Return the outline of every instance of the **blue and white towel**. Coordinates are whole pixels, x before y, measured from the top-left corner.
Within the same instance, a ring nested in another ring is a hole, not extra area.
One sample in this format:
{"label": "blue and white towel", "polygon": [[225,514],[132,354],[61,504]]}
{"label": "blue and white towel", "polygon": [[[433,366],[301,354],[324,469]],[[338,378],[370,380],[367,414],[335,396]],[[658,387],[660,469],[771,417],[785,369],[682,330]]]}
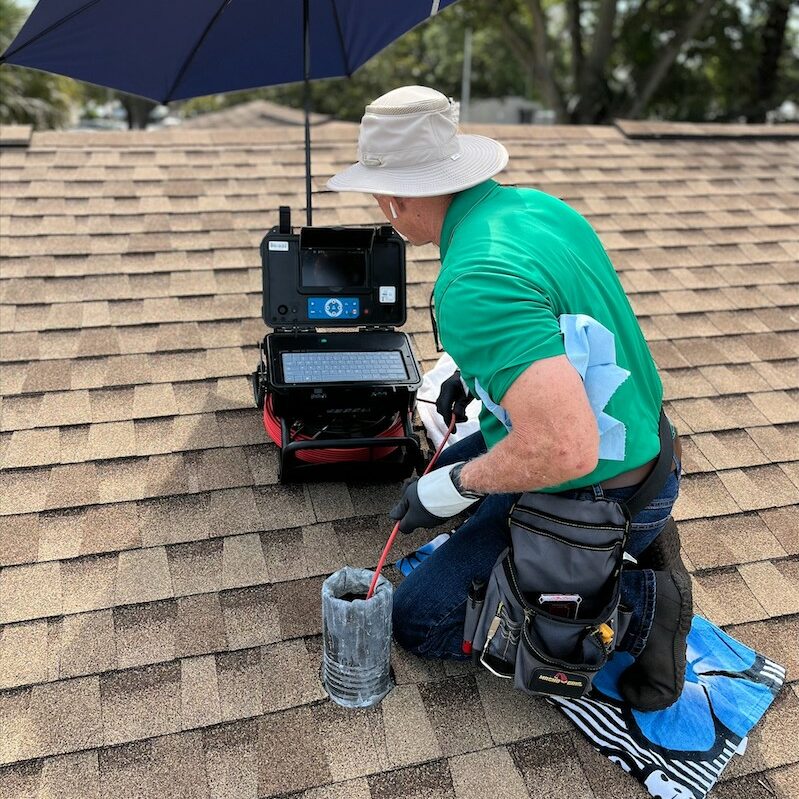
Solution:
{"label": "blue and white towel", "polygon": [[[625,703],[617,689],[619,675],[634,661],[629,654],[619,651],[594,679],[594,690],[590,698],[572,699],[553,697],[548,699],[575,724],[597,750],[641,782],[655,799],[704,799],[735,754],[743,754],[749,733],[762,717],[783,685],[786,669],[731,637],[703,617],[695,616],[687,640],[687,663],[684,690],[677,702],[663,711],[639,712]],[[450,537],[445,532],[396,564],[405,577],[422,563],[431,553]]]}
{"label": "blue and white towel", "polygon": [[624,703],[617,689],[619,675],[633,662],[629,654],[619,652],[595,678],[592,698],[570,699],[555,697],[550,699],[582,732],[596,749],[636,778],[656,799],[704,799],[735,754],[743,754],[749,733],[762,717],[779,691],[785,679],[785,668],[738,642],[703,617],[695,616],[688,639],[685,687],[677,702],[666,710],[640,713]]}

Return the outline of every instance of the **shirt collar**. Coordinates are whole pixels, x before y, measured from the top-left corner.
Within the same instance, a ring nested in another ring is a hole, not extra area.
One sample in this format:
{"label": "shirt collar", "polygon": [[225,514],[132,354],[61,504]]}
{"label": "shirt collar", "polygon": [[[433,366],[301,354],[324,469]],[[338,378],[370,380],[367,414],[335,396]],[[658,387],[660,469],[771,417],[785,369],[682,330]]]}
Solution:
{"label": "shirt collar", "polygon": [[440,255],[442,262],[445,257],[456,228],[478,204],[482,202],[499,185],[494,179],[489,179],[475,186],[460,192],[455,195],[446,213],[441,232],[440,247]]}

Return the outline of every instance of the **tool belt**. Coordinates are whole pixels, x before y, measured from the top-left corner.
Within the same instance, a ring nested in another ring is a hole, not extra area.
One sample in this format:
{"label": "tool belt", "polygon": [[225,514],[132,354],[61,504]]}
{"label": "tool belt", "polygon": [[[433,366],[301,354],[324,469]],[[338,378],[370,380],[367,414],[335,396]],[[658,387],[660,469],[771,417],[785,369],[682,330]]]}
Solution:
{"label": "tool belt", "polygon": [[555,494],[530,492],[522,494],[509,515],[510,544],[498,557],[485,588],[473,585],[468,600],[463,641],[471,643],[472,658],[497,676],[513,680],[516,688],[527,693],[579,697],[590,691],[594,676],[608,661],[629,625],[631,613],[620,605],[621,575],[631,519],[659,494],[671,470],[673,447],[671,429],[665,414],[661,410],[659,430],[661,449],[654,467],[635,494],[623,503],[606,499],[591,501],[571,499]]}

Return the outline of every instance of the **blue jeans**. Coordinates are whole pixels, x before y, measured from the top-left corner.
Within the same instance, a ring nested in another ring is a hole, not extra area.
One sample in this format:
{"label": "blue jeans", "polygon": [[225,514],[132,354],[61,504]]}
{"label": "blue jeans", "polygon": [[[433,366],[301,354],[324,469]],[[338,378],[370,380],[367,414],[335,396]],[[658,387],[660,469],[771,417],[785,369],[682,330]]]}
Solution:
{"label": "blue jeans", "polygon": [[[450,538],[408,575],[395,591],[393,605],[393,631],[397,642],[408,650],[426,658],[462,660],[467,659],[461,650],[467,591],[473,579],[487,580],[499,555],[509,543],[507,519],[513,504],[520,494],[490,494],[480,502],[473,514]],[[622,573],[622,603],[633,611],[631,623],[618,648],[637,657],[644,648],[651,628],[655,609],[655,573],[647,569],[625,569]],[[680,465],[675,459],[677,469],[672,471],[661,492],[647,507],[633,518],[626,550],[636,558],[663,530],[679,491]],[[479,431],[447,448],[438,461],[436,468],[482,455],[486,450],[482,435]],[[601,498],[624,500],[633,494],[637,486],[604,490],[598,484],[585,488],[564,492],[564,496],[592,501]]]}

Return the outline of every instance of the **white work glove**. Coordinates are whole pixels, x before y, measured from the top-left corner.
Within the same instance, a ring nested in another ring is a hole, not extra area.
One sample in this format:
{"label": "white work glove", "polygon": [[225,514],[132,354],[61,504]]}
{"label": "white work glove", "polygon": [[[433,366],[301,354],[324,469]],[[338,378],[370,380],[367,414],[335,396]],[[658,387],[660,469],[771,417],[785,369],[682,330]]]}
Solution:
{"label": "white work glove", "polygon": [[471,506],[485,495],[467,491],[460,486],[459,474],[466,462],[460,462],[434,470],[420,478],[415,478],[405,481],[403,497],[388,515],[394,520],[400,522],[400,532],[409,533],[420,527],[429,529],[437,526]]}

